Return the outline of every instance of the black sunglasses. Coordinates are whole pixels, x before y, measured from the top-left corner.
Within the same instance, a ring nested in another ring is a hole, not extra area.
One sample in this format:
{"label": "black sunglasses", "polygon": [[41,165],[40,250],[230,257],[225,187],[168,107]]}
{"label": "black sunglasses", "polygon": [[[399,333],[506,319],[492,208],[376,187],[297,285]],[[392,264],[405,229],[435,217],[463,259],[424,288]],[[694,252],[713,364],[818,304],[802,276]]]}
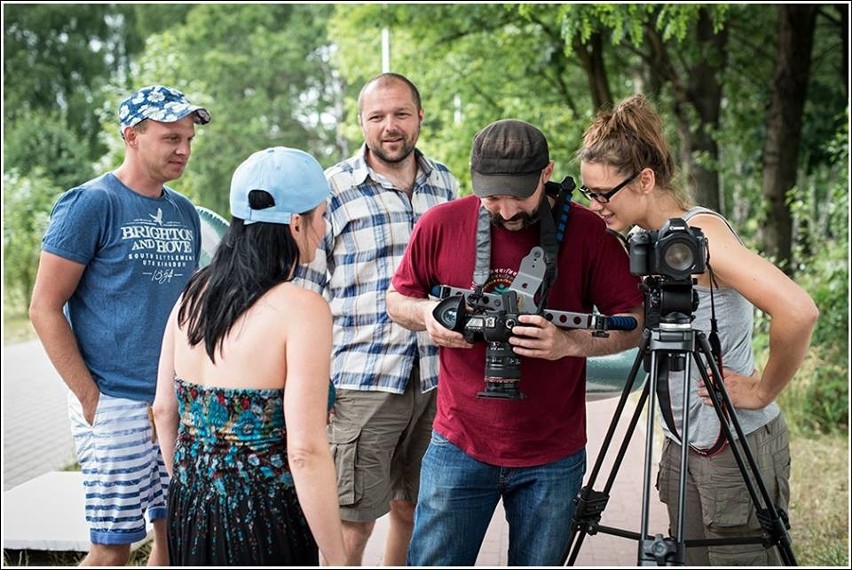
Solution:
{"label": "black sunglasses", "polygon": [[579,188],[579,190],[583,196],[590,200],[594,200],[602,204],[608,203],[613,196],[636,178],[641,173],[640,169],[609,191],[605,192],[594,192],[582,184]]}

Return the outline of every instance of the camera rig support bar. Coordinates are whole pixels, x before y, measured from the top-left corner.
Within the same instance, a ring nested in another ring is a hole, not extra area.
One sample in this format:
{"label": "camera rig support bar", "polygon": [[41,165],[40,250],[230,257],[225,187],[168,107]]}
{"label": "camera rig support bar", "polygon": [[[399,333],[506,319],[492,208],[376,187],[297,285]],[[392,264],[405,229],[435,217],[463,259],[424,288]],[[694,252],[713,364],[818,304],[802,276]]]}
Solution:
{"label": "camera rig support bar", "polygon": [[[557,327],[565,329],[585,329],[594,330],[593,335],[600,336],[605,336],[607,330],[634,330],[638,324],[634,317],[616,316],[607,316],[595,313],[582,313],[550,310],[545,308],[541,313],[546,319],[554,323]],[[445,299],[449,297],[463,295],[469,305],[473,304],[471,296],[476,294],[473,291],[445,285],[434,287],[431,295],[440,299]],[[495,311],[503,309],[501,295],[492,293],[482,293],[481,298],[475,300],[481,305]],[[536,314],[534,313],[525,313],[522,308],[522,314]]]}

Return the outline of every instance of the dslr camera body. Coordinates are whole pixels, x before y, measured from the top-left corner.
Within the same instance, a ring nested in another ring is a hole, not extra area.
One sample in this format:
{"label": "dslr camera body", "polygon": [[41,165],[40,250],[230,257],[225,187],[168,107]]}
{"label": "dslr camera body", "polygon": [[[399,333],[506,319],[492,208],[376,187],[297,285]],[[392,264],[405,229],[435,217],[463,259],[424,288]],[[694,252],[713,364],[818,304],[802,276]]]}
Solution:
{"label": "dslr camera body", "polygon": [[445,327],[456,332],[461,332],[468,343],[486,342],[485,367],[485,390],[477,395],[486,398],[522,399],[523,395],[518,389],[518,383],[521,378],[521,359],[513,350],[508,340],[512,334],[512,327],[519,325],[519,313],[517,292],[510,290],[500,294],[498,299],[493,300],[494,307],[490,310],[481,308],[471,313],[467,312],[465,296],[461,295],[446,297],[433,311],[435,318]]}
{"label": "dslr camera body", "polygon": [[646,294],[645,303],[645,328],[656,329],[664,317],[679,313],[681,322],[685,317],[690,322],[698,303],[697,293],[693,289],[694,279],[691,275],[705,273],[707,257],[707,240],[700,228],[690,227],[682,218],[670,218],[660,230],[633,233],[628,240],[629,262],[630,271],[633,275],[644,276],[643,287]]}
{"label": "dslr camera body", "polygon": [[700,228],[690,227],[682,218],[673,218],[666,221],[660,230],[634,233],[629,240],[629,254],[630,272],[636,276],[659,275],[671,280],[691,280],[691,275],[703,273],[706,267],[707,252],[706,239]]}

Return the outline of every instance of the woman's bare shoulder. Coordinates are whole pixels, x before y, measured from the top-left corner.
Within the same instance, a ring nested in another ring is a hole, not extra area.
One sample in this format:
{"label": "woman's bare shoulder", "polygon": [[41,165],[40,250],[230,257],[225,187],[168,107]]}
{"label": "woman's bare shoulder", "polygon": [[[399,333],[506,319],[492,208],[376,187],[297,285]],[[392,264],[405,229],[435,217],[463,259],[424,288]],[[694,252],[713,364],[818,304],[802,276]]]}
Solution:
{"label": "woman's bare shoulder", "polygon": [[271,289],[266,295],[266,301],[271,305],[279,309],[285,310],[290,314],[295,314],[308,313],[315,314],[318,312],[321,314],[330,313],[327,301],[318,293],[312,290],[288,282],[278,285]]}

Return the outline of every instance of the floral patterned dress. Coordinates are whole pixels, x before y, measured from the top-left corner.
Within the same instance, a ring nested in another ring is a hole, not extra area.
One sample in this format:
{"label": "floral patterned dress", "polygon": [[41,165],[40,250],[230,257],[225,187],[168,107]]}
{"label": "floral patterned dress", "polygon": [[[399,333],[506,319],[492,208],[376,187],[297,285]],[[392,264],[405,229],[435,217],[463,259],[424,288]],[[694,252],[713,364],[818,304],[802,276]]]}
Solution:
{"label": "floral patterned dress", "polygon": [[175,383],[180,419],[174,459],[174,475],[170,483],[168,505],[168,546],[171,564],[199,566],[214,565],[318,565],[318,550],[298,501],[288,462],[282,390],[238,389],[200,386],[175,377]]}

